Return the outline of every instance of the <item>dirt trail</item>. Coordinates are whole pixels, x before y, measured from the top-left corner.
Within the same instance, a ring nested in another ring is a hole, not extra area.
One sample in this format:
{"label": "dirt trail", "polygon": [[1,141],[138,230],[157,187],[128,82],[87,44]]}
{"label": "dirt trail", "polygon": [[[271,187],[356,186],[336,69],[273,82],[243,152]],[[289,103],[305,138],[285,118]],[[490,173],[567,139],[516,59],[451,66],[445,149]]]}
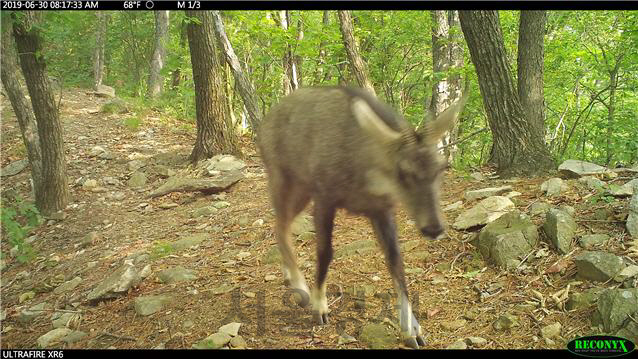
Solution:
{"label": "dirt trail", "polygon": [[[149,181],[140,191],[126,185],[131,173],[127,164],[138,155],[155,155],[166,151],[165,161],[182,158],[173,153],[188,154],[194,140],[194,131],[154,113],[144,114],[140,128],[133,129],[123,123],[127,115],[106,115],[97,111],[103,100],[86,94],[82,89],[65,92],[61,108],[72,200],[64,220],[43,225],[34,232],[38,259],[26,265],[10,260],[2,273],[2,308],[8,315],[3,322],[2,347],[35,347],[37,338],[53,329],[49,311],[26,325],[16,321],[21,310],[45,301],[57,308],[80,312],[81,318],[74,328],[89,334],[67,348],[188,348],[230,321],[242,322],[240,332],[250,348],[365,348],[361,340],[338,345],[342,332],[358,338],[364,325],[395,317],[392,285],[380,249],[363,249],[335,259],[328,275],[331,325],[312,327],[310,311],[292,306],[290,294],[283,285],[278,262],[265,263],[275,243],[272,233],[273,220],[263,171],[253,146],[244,140],[246,160],[251,175],[229,189],[224,200],[231,205],[208,216],[192,217],[193,211],[211,204],[214,196],[195,193],[175,193],[149,200],[146,195],[165,181],[150,168],[145,169]],[[592,309],[566,312],[547,302],[544,308],[530,305],[532,288],[547,298],[575,280],[573,264],[555,273],[544,273],[561,258],[553,252],[532,262],[527,270],[519,273],[502,271],[484,263],[476,250],[468,242],[470,235],[450,229],[446,240],[430,241],[421,238],[404,212],[399,210],[398,221],[409,286],[429,348],[442,349],[462,338],[473,336],[488,339],[483,348],[564,348],[569,339],[588,333]],[[152,274],[125,296],[92,305],[84,300],[86,294],[130,257],[148,251]],[[375,240],[368,221],[339,211],[334,232],[334,246],[336,251],[357,240]],[[5,100],[3,107],[2,166],[21,157],[17,124]],[[443,201],[450,204],[462,198],[464,190],[500,185],[505,181],[479,182],[450,172],[445,180]],[[173,298],[167,306],[150,316],[138,316],[133,308],[135,297],[167,293]],[[507,182],[524,195],[517,197],[516,207],[523,211],[540,198],[539,186],[543,179]],[[177,266],[197,270],[197,280],[164,285],[155,278],[161,270]],[[309,285],[313,282],[315,249],[313,240],[296,241],[297,253]],[[194,249],[162,252],[168,243],[202,233],[208,238]],[[28,170],[2,181],[2,190],[13,188],[24,196],[28,195]],[[519,327],[503,331],[495,330],[491,324],[505,311],[518,316]],[[562,323],[562,336],[546,343],[541,336],[540,328],[556,322]],[[53,294],[52,287],[79,275],[83,281],[68,294]],[[97,180],[105,192],[93,192],[75,184],[79,177]],[[368,291],[363,305],[349,294],[356,285]],[[98,145],[114,155],[111,160],[92,156],[89,152]],[[92,230],[99,238],[84,249],[76,245]],[[578,196],[554,198],[554,204],[565,202],[574,206]],[[36,293],[34,298],[19,304],[19,295],[33,289]],[[592,222],[596,226],[608,226],[611,236],[619,229],[608,224]],[[449,223],[460,213],[456,210],[445,213]],[[174,202],[178,206],[162,210],[160,204]],[[14,280],[17,274],[28,270],[28,278]],[[572,284],[572,288],[587,288],[588,284]],[[8,253],[7,243],[2,243],[2,253]],[[276,275],[276,280],[266,281],[268,275]],[[177,171],[185,165],[168,166]]]}

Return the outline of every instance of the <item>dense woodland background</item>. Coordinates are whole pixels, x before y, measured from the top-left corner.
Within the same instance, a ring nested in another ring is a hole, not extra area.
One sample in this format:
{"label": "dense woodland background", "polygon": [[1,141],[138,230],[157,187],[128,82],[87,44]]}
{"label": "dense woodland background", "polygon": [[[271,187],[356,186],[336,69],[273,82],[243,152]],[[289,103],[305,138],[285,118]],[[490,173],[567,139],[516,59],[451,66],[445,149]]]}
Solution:
{"label": "dense woodland background", "polygon": [[[38,213],[53,221],[65,218],[59,214],[74,202],[68,189],[78,184],[66,174],[71,150],[62,139],[64,131],[77,131],[81,124],[68,125],[63,114],[82,100],[75,95],[106,97],[98,112],[115,114],[119,125],[132,131],[158,126],[175,132],[181,144],[190,146],[189,162],[193,164],[219,154],[231,154],[244,159],[253,158],[256,129],[271,107],[297,88],[311,86],[351,85],[366,88],[401,113],[414,127],[421,127],[469,90],[471,96],[455,128],[440,144],[455,174],[461,176],[488,167],[503,178],[552,175],[562,161],[575,158],[611,168],[634,167],[638,160],[638,11],[281,11],[224,11],[2,12],[2,120],[15,115],[22,136],[19,142],[3,133],[3,166],[28,157],[31,171],[30,192],[9,196],[3,183],[3,232],[8,235],[21,263],[36,258],[25,238],[40,224]],[[611,203],[613,197],[597,195]]]}

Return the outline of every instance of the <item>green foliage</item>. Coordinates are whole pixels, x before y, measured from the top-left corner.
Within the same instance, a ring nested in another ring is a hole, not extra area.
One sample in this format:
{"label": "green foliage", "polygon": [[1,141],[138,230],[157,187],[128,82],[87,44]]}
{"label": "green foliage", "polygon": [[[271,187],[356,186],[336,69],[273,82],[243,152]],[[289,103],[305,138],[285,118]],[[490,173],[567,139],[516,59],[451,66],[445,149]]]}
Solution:
{"label": "green foliage", "polygon": [[0,208],[0,215],[2,226],[3,236],[8,239],[11,248],[17,248],[16,257],[19,262],[23,263],[27,262],[35,257],[35,253],[30,244],[26,243],[25,240],[28,236],[30,232],[40,224],[41,220],[39,213],[34,204],[23,201],[21,197],[16,196],[13,202],[9,206],[5,201]]}
{"label": "green foliage", "polygon": [[[556,161],[573,158],[611,165],[638,162],[638,75],[638,14],[633,11],[548,11],[545,48],[546,141]],[[468,73],[471,80],[471,98],[463,113],[459,129],[459,140],[488,126],[477,78],[465,45],[463,68],[440,73],[432,72],[432,20],[430,11],[366,11],[352,11],[355,32],[362,58],[366,61],[372,81],[379,96],[403,114],[406,119],[416,125],[422,122],[434,82],[458,73]],[[357,83],[348,67],[336,11],[329,11],[329,24],[323,24],[323,11],[289,11],[289,28],[285,31],[280,24],[280,11],[222,11],[226,32],[246,75],[254,83],[259,106],[264,113],[282,97],[283,55],[288,49],[297,61],[302,86],[352,84]],[[150,62],[154,44],[154,12],[115,12],[109,12],[106,47],[105,84],[115,87],[119,97],[139,99],[137,107],[160,112],[164,116],[193,124],[195,116],[195,96],[186,27],[198,20],[189,19],[184,12],[171,12],[165,62],[161,73],[164,78],[163,94],[154,100],[145,98]],[[51,75],[60,79],[64,86],[91,86],[93,74],[92,66],[97,18],[94,12],[46,11],[42,29],[46,43],[44,53]],[[490,155],[492,138],[489,130],[462,141],[451,165],[458,170],[467,170],[486,163]],[[516,77],[520,11],[499,11],[500,23],[512,76]],[[244,102],[236,90],[233,77],[227,65],[222,71],[234,117],[240,120]],[[615,69],[618,81],[614,96],[614,109],[610,110],[610,71]],[[125,126],[136,128],[143,117],[139,113],[126,120]],[[320,47],[325,55],[320,59]]]}
{"label": "green foliage", "polygon": [[155,259],[164,257],[169,255],[173,252],[173,248],[170,243],[169,243],[165,241],[156,241],[151,249],[151,257]]}

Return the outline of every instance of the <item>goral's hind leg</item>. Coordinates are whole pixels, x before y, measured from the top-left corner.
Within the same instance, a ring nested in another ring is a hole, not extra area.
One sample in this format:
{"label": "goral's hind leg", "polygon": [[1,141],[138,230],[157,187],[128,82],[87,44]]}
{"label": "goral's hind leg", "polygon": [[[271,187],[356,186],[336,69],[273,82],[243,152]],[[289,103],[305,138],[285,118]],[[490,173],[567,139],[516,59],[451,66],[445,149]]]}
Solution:
{"label": "goral's hind leg", "polygon": [[328,308],[326,296],[326,278],[329,266],[333,256],[332,243],[332,233],[336,208],[332,205],[315,199],[315,204],[314,217],[317,242],[317,264],[316,281],[312,297],[312,305],[313,319],[318,325],[328,324]]}
{"label": "goral's hind leg", "polygon": [[394,282],[395,289],[398,295],[397,299],[399,307],[399,319],[402,339],[405,345],[416,349],[420,346],[425,346],[425,342],[421,328],[412,311],[405,280],[403,264],[397,240],[396,224],[393,215],[391,211],[386,211],[369,216],[369,217],[386,258],[386,262]]}
{"label": "goral's hind leg", "polygon": [[310,198],[306,191],[299,186],[295,185],[283,175],[278,173],[271,173],[269,182],[276,219],[275,230],[275,234],[280,252],[282,256],[282,267],[284,279],[284,283],[295,290],[304,292],[300,295],[295,295],[295,300],[299,306],[308,306],[309,290],[304,277],[298,267],[296,257],[294,253],[291,238],[290,227],[293,220],[304,208],[308,203]]}

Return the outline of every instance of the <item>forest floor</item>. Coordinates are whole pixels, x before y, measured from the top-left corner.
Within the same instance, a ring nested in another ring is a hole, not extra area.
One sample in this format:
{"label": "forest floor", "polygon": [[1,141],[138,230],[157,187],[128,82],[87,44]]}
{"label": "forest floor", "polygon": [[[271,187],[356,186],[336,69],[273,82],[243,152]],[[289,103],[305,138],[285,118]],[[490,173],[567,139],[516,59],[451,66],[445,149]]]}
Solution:
{"label": "forest floor", "polygon": [[[52,329],[51,310],[25,324],[17,320],[22,310],[45,301],[55,308],[81,314],[73,328],[89,334],[82,339],[64,347],[71,348],[187,348],[216,332],[220,326],[233,321],[243,323],[239,331],[249,348],[363,348],[367,346],[359,339],[364,325],[384,321],[395,334],[399,333],[389,322],[396,321],[392,283],[380,249],[364,250],[334,259],[327,279],[331,312],[329,325],[312,326],[310,310],[291,305],[291,293],[283,286],[279,263],[266,260],[275,244],[272,215],[263,167],[249,138],[242,139],[248,176],[229,189],[224,199],[231,205],[207,216],[193,217],[193,211],[211,204],[214,195],[198,193],[173,193],[150,200],[146,195],[166,180],[150,172],[145,187],[136,190],[126,185],[131,172],[127,165],[135,156],[151,156],[163,153],[182,160],[188,155],[195,138],[194,125],[175,122],[149,110],[136,116],[143,119],[136,129],[126,123],[133,114],[105,114],[98,111],[105,100],[88,94],[86,90],[74,89],[63,92],[61,107],[68,175],[72,199],[63,220],[49,220],[33,231],[36,259],[23,265],[9,255],[8,242],[3,240],[1,246],[5,267],[2,271],[2,348],[35,347],[38,338]],[[487,340],[481,348],[564,348],[570,339],[593,333],[590,322],[594,307],[569,312],[550,298],[562,289],[579,292],[591,287],[611,285],[578,280],[571,255],[560,256],[543,240],[519,270],[505,271],[483,262],[477,249],[469,243],[472,233],[448,229],[445,240],[432,241],[421,238],[403,209],[399,208],[397,218],[410,294],[427,341],[427,348],[442,349],[466,337],[481,337]],[[447,205],[463,199],[464,191],[508,184],[523,195],[512,198],[518,210],[527,213],[532,203],[545,200],[553,206],[572,205],[582,233],[607,233],[611,238],[605,250],[622,254],[627,235],[618,217],[627,212],[628,199],[592,204],[577,185],[557,197],[546,198],[539,186],[546,178],[479,181],[449,170],[442,189],[442,202]],[[123,296],[95,304],[85,301],[86,294],[130,257],[147,251],[152,274]],[[336,251],[360,239],[374,240],[372,229],[365,219],[340,211],[337,215],[333,242]],[[2,103],[2,167],[25,156],[17,122],[6,98]],[[145,317],[133,310],[135,297],[168,293],[173,300],[161,310]],[[301,267],[311,287],[314,280],[315,246],[312,240],[294,241]],[[163,285],[156,277],[159,271],[176,266],[197,270],[196,280]],[[28,168],[17,175],[2,178],[2,193],[11,189],[28,199],[30,193]],[[166,250],[166,244],[201,233],[208,239],[193,248],[176,251]],[[505,312],[518,318],[518,326],[500,331],[492,325]],[[52,288],[79,275],[83,280],[69,293],[55,294]],[[544,341],[540,329],[557,322],[563,326],[558,337]],[[106,190],[95,192],[83,189],[78,178],[98,180]],[[362,288],[366,293],[364,308],[351,297],[352,288]],[[112,158],[92,157],[90,151],[99,145],[113,154]],[[97,234],[88,246],[81,249],[80,243],[91,231]],[[459,214],[462,208],[445,212],[448,224]],[[604,208],[610,217],[598,220],[595,214]],[[541,226],[544,216],[534,216],[532,221]],[[19,297],[30,290],[36,293],[33,298]],[[166,210],[159,205],[175,203]],[[173,170],[187,166],[184,161]]]}

